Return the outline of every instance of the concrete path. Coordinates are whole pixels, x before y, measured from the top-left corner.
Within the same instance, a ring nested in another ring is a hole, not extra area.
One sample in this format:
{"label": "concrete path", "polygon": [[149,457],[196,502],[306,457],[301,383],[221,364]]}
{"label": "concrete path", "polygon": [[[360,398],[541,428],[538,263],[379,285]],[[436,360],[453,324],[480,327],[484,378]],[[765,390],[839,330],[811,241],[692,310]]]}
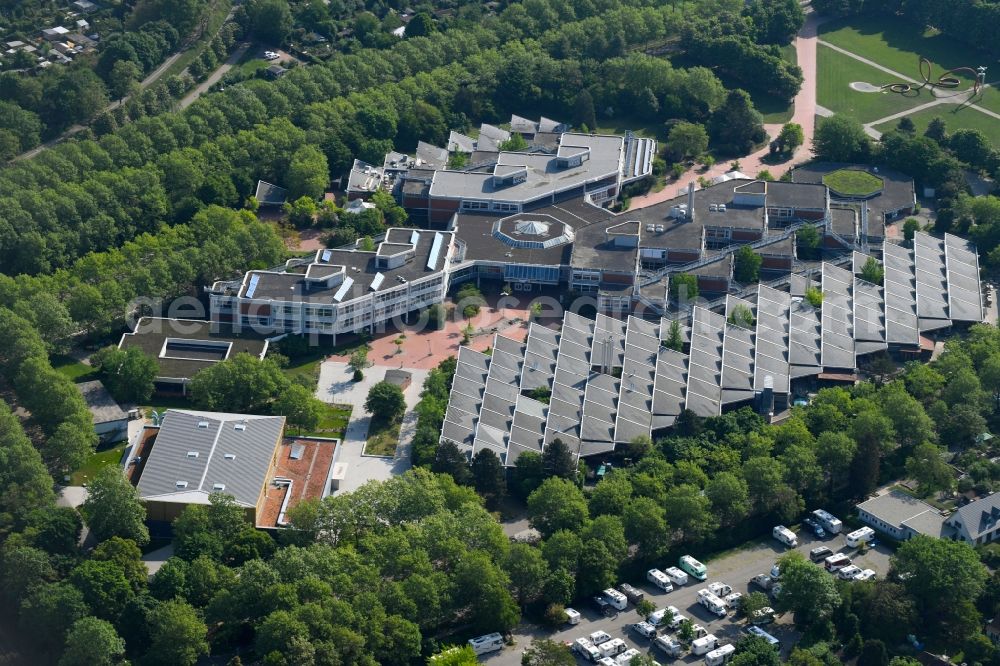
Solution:
{"label": "concrete path", "polygon": [[[797,56],[797,63],[803,74],[803,82],[799,92],[793,100],[794,112],[790,122],[799,124],[803,128],[804,141],[789,159],[779,164],[767,163],[771,153],[767,144],[753,153],[738,159],[740,171],[751,177],[766,169],[777,179],[793,167],[810,159],[817,111],[816,100],[816,61],[817,29],[822,20],[813,11],[808,11],[805,24],[794,42]],[[669,184],[661,191],[633,198],[631,204],[632,209],[642,208],[666,201],[683,194],[691,183],[697,183],[699,177],[710,179],[730,171],[730,161],[718,163],[706,171],[690,170],[679,179]],[[782,124],[765,124],[770,141],[780,132]]]}
{"label": "concrete path", "polygon": [[217,83],[239,62],[250,47],[250,43],[244,43],[230,55],[225,62],[221,65],[204,81],[187,94],[179,103],[179,108],[184,109],[188,107],[202,95],[207,92]]}
{"label": "concrete path", "polygon": [[386,366],[372,366],[365,371],[365,378],[360,382],[352,382],[353,371],[345,363],[337,361],[327,361],[321,364],[317,395],[319,399],[329,402],[353,405],[353,410],[344,439],[338,447],[333,464],[343,463],[347,465],[346,474],[335,494],[352,491],[371,480],[383,481],[409,470],[412,441],[416,425],[416,414],[413,410],[418,402],[424,381],[429,371],[425,369],[402,368],[411,373],[412,379],[411,384],[404,392],[407,408],[401,427],[399,440],[394,457],[371,456],[363,454],[371,418],[364,408],[364,403],[371,387],[385,378]]}
{"label": "concrete path", "polygon": [[150,576],[154,575],[170,557],[174,556],[174,545],[171,543],[158,549],[145,554],[141,558],[145,565]]}

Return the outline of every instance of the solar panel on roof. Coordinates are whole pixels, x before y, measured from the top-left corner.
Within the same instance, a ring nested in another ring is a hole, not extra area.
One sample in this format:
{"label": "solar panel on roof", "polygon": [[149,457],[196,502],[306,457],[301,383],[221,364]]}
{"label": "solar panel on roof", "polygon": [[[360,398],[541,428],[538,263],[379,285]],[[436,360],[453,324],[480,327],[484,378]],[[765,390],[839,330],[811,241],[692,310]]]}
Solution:
{"label": "solar panel on roof", "polygon": [[377,290],[381,285],[384,279],[384,275],[379,272],[374,277],[370,285],[370,289],[373,291]]}
{"label": "solar panel on roof", "polygon": [[293,445],[289,454],[289,458],[292,460],[298,460],[302,458],[305,449],[305,445],[300,444]]}
{"label": "solar panel on roof", "polygon": [[412,231],[411,233],[410,240],[410,244],[415,245],[419,242],[420,237],[420,233],[417,231]]}
{"label": "solar panel on roof", "polygon": [[321,256],[321,260],[324,262],[329,262],[332,255],[332,251],[328,249],[323,251]]}
{"label": "solar panel on roof", "polygon": [[354,278],[346,277],[343,283],[333,297],[334,301],[341,302],[355,282],[353,279]]}
{"label": "solar panel on roof", "polygon": [[246,293],[246,298],[252,298],[258,285],[260,277],[257,273],[251,276]]}
{"label": "solar panel on roof", "polygon": [[442,246],[444,236],[440,233],[435,233],[434,239],[427,262],[427,269],[434,270],[437,263]]}

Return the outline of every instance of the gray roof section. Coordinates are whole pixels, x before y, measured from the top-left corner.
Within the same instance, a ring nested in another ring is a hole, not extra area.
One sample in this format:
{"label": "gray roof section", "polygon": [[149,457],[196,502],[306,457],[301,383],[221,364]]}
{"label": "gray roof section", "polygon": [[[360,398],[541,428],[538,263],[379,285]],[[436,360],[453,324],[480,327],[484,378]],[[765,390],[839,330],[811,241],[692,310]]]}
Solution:
{"label": "gray roof section", "polygon": [[146,461],[137,486],[141,499],[185,503],[207,503],[209,494],[217,490],[233,496],[241,506],[255,507],[265,484],[269,481],[266,477],[284,430],[285,417],[205,412],[172,409],[167,411]]}
{"label": "gray roof section", "polygon": [[859,504],[857,508],[898,529],[905,526],[917,532],[933,536],[940,536],[941,528],[945,518],[933,507],[924,502],[899,491],[891,491]]}
{"label": "gray roof section", "polygon": [[985,498],[972,502],[958,509],[954,516],[960,520],[971,537],[975,539],[984,532],[994,529],[1000,517],[1000,493],[993,493]]}
{"label": "gray roof section", "polygon": [[128,415],[118,404],[104,386],[100,379],[76,384],[84,399],[92,415],[95,425],[112,422],[127,420]]}
{"label": "gray roof section", "polygon": [[891,344],[917,344],[919,340],[916,295],[916,280],[912,254],[906,249],[890,243],[885,245],[883,250],[886,327],[887,342]]}

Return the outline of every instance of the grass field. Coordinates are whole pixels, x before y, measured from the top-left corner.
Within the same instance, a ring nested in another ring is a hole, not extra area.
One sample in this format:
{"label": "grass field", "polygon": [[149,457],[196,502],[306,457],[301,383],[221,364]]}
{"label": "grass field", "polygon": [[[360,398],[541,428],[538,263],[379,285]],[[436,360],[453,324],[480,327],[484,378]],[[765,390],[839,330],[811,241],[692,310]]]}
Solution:
{"label": "grass field", "polygon": [[930,101],[929,97],[906,97],[897,94],[885,92],[868,93],[855,91],[849,87],[852,82],[866,82],[876,85],[884,84],[887,74],[821,44],[817,48],[817,103],[837,113],[844,113],[853,117],[863,123],[868,123],[911,108]]}
{"label": "grass field", "polygon": [[[1000,120],[970,108],[960,108],[954,105],[940,105],[935,107],[918,112],[909,116],[914,123],[917,133],[922,134],[928,125],[934,118],[939,116],[944,119],[949,133],[962,128],[978,129],[984,132],[995,145],[1000,145]],[[890,131],[896,127],[898,121],[893,121],[874,127],[881,132]]]}
{"label": "grass field", "polygon": [[841,194],[851,196],[861,196],[873,193],[884,187],[881,179],[864,171],[853,169],[839,169],[824,176],[822,180],[825,185]]}
{"label": "grass field", "polygon": [[96,378],[96,373],[92,367],[76,360],[71,357],[62,355],[53,355],[50,360],[54,369],[63,375],[78,383],[91,380]]}
{"label": "grass field", "polygon": [[368,437],[364,450],[364,455],[381,456],[393,456],[399,439],[401,420],[387,421],[373,417],[369,429]]}
{"label": "grass field", "polygon": [[324,403],[324,409],[317,427],[312,431],[300,433],[293,428],[289,428],[289,433],[295,435],[343,439],[352,410],[351,405]]}
{"label": "grass field", "polygon": [[91,455],[81,467],[71,475],[71,485],[80,485],[94,478],[97,472],[101,469],[108,466],[117,465],[120,461],[126,446],[126,442],[120,442],[109,448],[100,450]]}

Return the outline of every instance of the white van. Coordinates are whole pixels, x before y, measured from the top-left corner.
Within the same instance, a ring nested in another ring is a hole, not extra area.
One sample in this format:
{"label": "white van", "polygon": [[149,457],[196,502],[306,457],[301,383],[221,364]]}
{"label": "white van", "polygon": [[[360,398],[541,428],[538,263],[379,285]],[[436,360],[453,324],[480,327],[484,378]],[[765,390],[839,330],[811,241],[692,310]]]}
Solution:
{"label": "white van", "polygon": [[691,645],[692,653],[696,655],[703,655],[713,650],[717,647],[718,641],[714,634],[708,634],[708,635],[693,641]]}
{"label": "white van", "polygon": [[674,638],[666,634],[655,639],[654,645],[665,652],[669,657],[677,657],[681,655],[683,649],[680,643]]}
{"label": "white van", "polygon": [[783,525],[778,525],[773,528],[772,535],[775,539],[787,546],[793,548],[798,547],[798,542],[795,533]]}
{"label": "white van", "polygon": [[564,611],[567,617],[567,623],[571,625],[576,625],[580,623],[581,618],[581,614],[573,608],[565,608]]}
{"label": "white van", "polygon": [[607,588],[602,593],[609,604],[617,610],[625,610],[628,602],[627,597],[622,593],[612,588]]}
{"label": "white van", "polygon": [[665,568],[664,572],[670,579],[673,584],[677,586],[682,586],[687,584],[688,580],[688,575],[683,571],[677,567],[672,567]]}
{"label": "white van", "polygon": [[812,512],[813,516],[826,531],[832,535],[840,533],[842,529],[842,522],[834,516],[826,511],[821,509],[817,509]]}
{"label": "white van", "polygon": [[476,655],[480,655],[496,651],[502,650],[504,646],[503,636],[499,633],[492,633],[468,640],[468,643],[472,648]]}
{"label": "white van", "polygon": [[721,666],[729,661],[735,653],[735,646],[731,644],[726,644],[708,653],[705,658],[705,662],[706,666]]}
{"label": "white van", "polygon": [[628,646],[622,638],[615,638],[599,645],[598,648],[604,657],[614,657],[624,652],[628,649]]}
{"label": "white van", "polygon": [[716,595],[706,589],[702,589],[698,591],[698,603],[714,614],[720,617],[724,617],[727,612],[726,604]]}
{"label": "white van", "polygon": [[863,527],[846,535],[846,545],[851,548],[857,548],[863,543],[870,541],[875,535],[875,533],[873,529],[869,527]]}
{"label": "white van", "polygon": [[593,662],[597,662],[602,656],[600,651],[591,641],[586,638],[578,638],[573,642],[572,647],[573,651],[577,652],[580,656]]}
{"label": "white van", "polygon": [[647,573],[647,580],[665,592],[670,592],[674,589],[672,583],[669,577],[663,572],[655,568],[649,570]]}

